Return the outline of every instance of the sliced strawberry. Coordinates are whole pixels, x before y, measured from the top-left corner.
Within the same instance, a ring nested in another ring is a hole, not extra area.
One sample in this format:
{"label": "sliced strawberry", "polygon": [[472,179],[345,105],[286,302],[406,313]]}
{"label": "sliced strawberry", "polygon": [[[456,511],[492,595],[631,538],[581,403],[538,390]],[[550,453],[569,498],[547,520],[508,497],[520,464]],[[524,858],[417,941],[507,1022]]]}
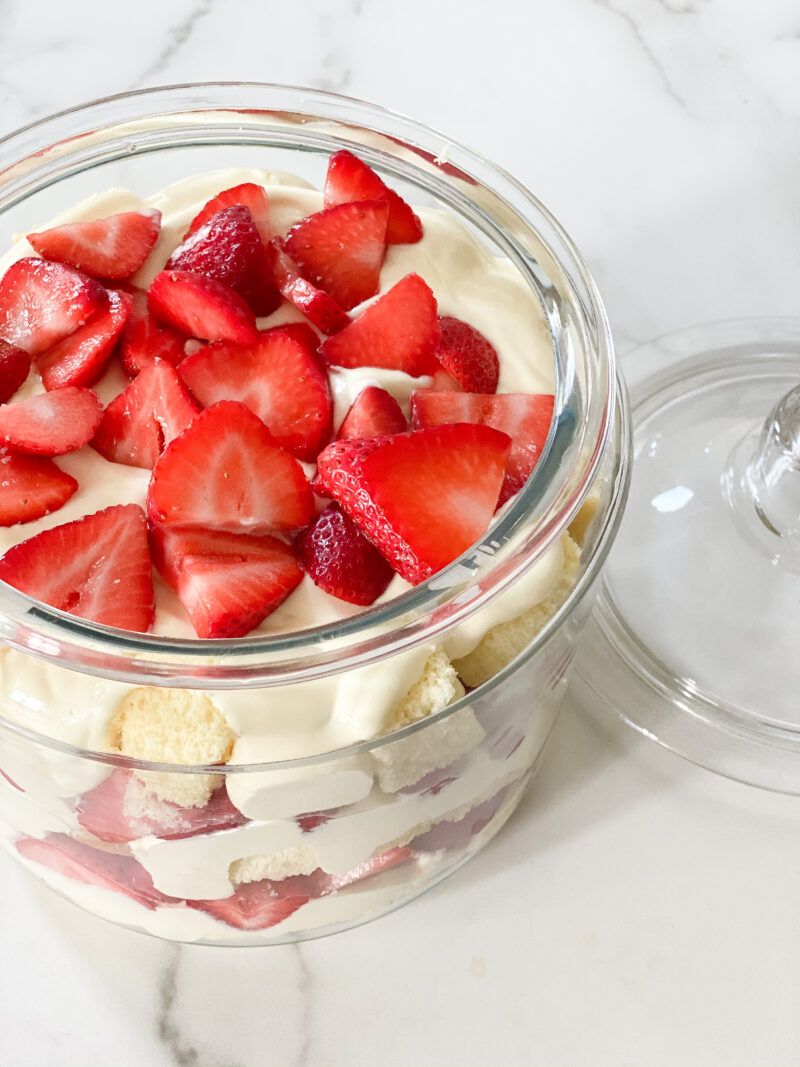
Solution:
{"label": "sliced strawberry", "polygon": [[464,391],[471,393],[488,394],[496,392],[499,376],[499,360],[496,350],[479,331],[467,323],[451,316],[444,316],[439,319],[441,330],[441,343],[436,354],[439,363]]}
{"label": "sliced strawberry", "polygon": [[155,209],[119,213],[100,219],[70,223],[28,235],[28,240],[35,250],[46,259],[68,264],[98,278],[107,279],[122,279],[128,277],[143,264],[158,238],[161,225],[161,213]]}
{"label": "sliced strawberry", "polygon": [[80,826],[105,843],[126,843],[151,835],[164,839],[178,839],[233,828],[249,821],[231,803],[224,785],[214,791],[204,808],[187,808],[159,799],[149,791],[144,783],[129,771],[117,767],[104,781],[78,799],[75,809]]}
{"label": "sliced strawberry", "polygon": [[318,457],[318,472],[322,483],[403,578],[414,584],[424,580],[466,551],[487,529],[496,505],[511,444],[509,436],[485,426],[458,425],[438,427],[382,438],[337,441],[327,447]]}
{"label": "sliced strawberry", "polygon": [[105,291],[98,283],[70,267],[28,256],[13,263],[0,281],[0,338],[26,351],[30,356],[35,357],[75,331],[105,306]]}
{"label": "sliced strawberry", "polygon": [[264,188],[254,183],[244,183],[223,191],[210,200],[206,204],[191,222],[187,235],[195,232],[222,209],[242,204],[249,209],[262,240],[265,245],[270,241],[271,235],[269,202]]}
{"label": "sliced strawberry", "polygon": [[506,467],[506,473],[499,500],[500,505],[521,489],[537,463],[548,434],[553,415],[554,397],[548,394],[505,394],[483,395],[474,393],[442,392],[420,390],[413,392],[411,405],[412,425],[416,428],[429,427],[457,423],[468,423],[490,426],[507,434],[513,440]]}
{"label": "sliced strawberry", "polygon": [[190,527],[160,526],[151,531],[150,540],[154,564],[168,585],[175,590],[187,611],[198,636],[202,638],[232,638],[246,635],[283,601],[302,579],[303,572],[291,546],[270,536],[258,537]]}
{"label": "sliced strawberry", "polygon": [[412,273],[401,280],[369,306],[344,330],[322,342],[321,353],[328,364],[350,368],[364,366],[372,366],[403,371],[412,376],[431,374],[439,368],[435,356],[440,339],[436,300],[430,288],[420,276]]}
{"label": "sliced strawberry", "polygon": [[41,376],[46,389],[50,390],[71,386],[87,386],[93,384],[102,374],[114,348],[115,343],[127,320],[133,299],[127,293],[110,290],[105,307],[88,322],[59,343],[34,357],[34,363]]}
{"label": "sliced strawberry", "polygon": [[285,245],[281,238],[276,237],[270,243],[268,247],[275,282],[283,297],[291,303],[318,329],[326,335],[333,334],[345,328],[351,320],[331,296],[315,286],[303,276],[298,266],[285,250]]}
{"label": "sliced strawberry", "polygon": [[149,309],[156,318],[191,336],[211,341],[226,341],[244,344],[255,339],[257,331],[253,314],[245,301],[227,286],[202,274],[164,270],[157,275],[151,284],[148,295]]}
{"label": "sliced strawberry", "polygon": [[386,235],[387,243],[417,243],[423,235],[422,224],[410,207],[396,192],[389,188],[370,167],[347,150],[341,150],[330,156],[324,191],[324,202],[326,207],[344,203],[368,200],[386,200],[389,205],[389,217]]}
{"label": "sliced strawberry", "polygon": [[31,364],[30,358],[25,351],[0,339],[0,403],[4,404],[11,399],[28,377]]}
{"label": "sliced strawberry", "polygon": [[179,368],[180,376],[202,406],[208,406],[220,400],[236,400],[245,404],[266,424],[276,444],[305,461],[313,461],[321,448],[331,438],[332,402],[327,376],[316,355],[317,337],[304,323],[262,331],[254,343],[242,345],[220,343],[207,346],[186,358]]}
{"label": "sliced strawberry", "polygon": [[468,845],[472,837],[484,829],[499,810],[510,788],[504,787],[491,797],[471,809],[468,813],[458,820],[443,819],[429,830],[413,839],[410,844],[413,850],[423,852],[433,852],[443,850],[460,850]]}
{"label": "sliced strawberry", "polygon": [[408,427],[406,419],[398,403],[392,395],[382,388],[370,385],[359,393],[342,423],[337,435],[338,439],[387,436],[407,431]]}
{"label": "sliced strawberry", "polygon": [[287,918],[311,899],[307,895],[279,896],[274,887],[280,883],[265,881],[240,885],[232,895],[223,899],[205,901],[190,899],[186,902],[189,907],[206,913],[229,926],[244,930],[261,930],[273,927]]}
{"label": "sliced strawberry", "polygon": [[386,229],[390,207],[386,201],[366,201],[359,203],[348,203],[325,209],[302,220],[290,229],[285,240],[285,249],[312,283],[327,292],[345,312],[378,293],[379,276],[386,249]]}
{"label": "sliced strawberry", "polygon": [[175,367],[186,357],[185,344],[188,339],[186,335],[170,326],[159,323],[148,311],[148,299],[146,293],[138,291],[132,294],[132,307],[120,339],[119,351],[123,366],[129,377],[134,378],[148,365],[156,359],[164,359]]}
{"label": "sliced strawberry", "polygon": [[391,566],[361,532],[358,526],[340,510],[336,504],[332,504],[321,513],[308,528],[299,535],[297,543],[301,561],[315,584],[331,595],[350,603],[367,606],[371,604],[385,591],[393,575]]}
{"label": "sliced strawberry", "polygon": [[300,827],[303,833],[309,833],[328,822],[332,816],[338,809],[326,809],[319,812],[308,813],[296,816],[295,820]]}
{"label": "sliced strawberry", "polygon": [[173,253],[167,264],[167,269],[205,275],[227,285],[245,301],[256,316],[270,315],[280,304],[280,295],[274,283],[270,261],[264,244],[248,207],[238,205],[222,209],[188,236]]}
{"label": "sliced strawberry", "polygon": [[220,401],[199,414],[186,430],[167,447],[155,466],[148,491],[148,513],[154,526],[161,523],[199,526],[236,533],[264,534],[271,531],[301,529],[314,515],[313,495],[299,462],[276,446],[264,423],[243,404],[233,401]]}
{"label": "sliced strawberry", "polygon": [[339,891],[351,885],[377,875],[387,870],[407,862],[414,855],[409,847],[399,846],[389,849],[385,852],[369,859],[349,871],[342,874],[328,875],[328,885],[324,893]]}
{"label": "sliced strawberry", "polygon": [[49,459],[0,450],[0,526],[6,527],[35,520],[60,508],[78,490],[78,482]]}
{"label": "sliced strawberry", "polygon": [[0,579],[24,593],[62,611],[103,624],[137,632],[147,632],[155,617],[145,515],[136,504],[113,506],[80,519],[42,532],[10,548],[0,560]]}
{"label": "sliced strawberry", "polygon": [[100,423],[103,412],[101,401],[91,389],[68,387],[35,395],[9,405],[0,405],[0,443],[18,452],[49,456],[61,455],[75,450],[88,443]]}
{"label": "sliced strawberry", "polygon": [[131,384],[108,404],[92,442],[96,450],[107,459],[114,462],[151,469],[166,446],[188,426],[199,410],[190,396],[173,366],[162,360],[157,360],[144,368]]}

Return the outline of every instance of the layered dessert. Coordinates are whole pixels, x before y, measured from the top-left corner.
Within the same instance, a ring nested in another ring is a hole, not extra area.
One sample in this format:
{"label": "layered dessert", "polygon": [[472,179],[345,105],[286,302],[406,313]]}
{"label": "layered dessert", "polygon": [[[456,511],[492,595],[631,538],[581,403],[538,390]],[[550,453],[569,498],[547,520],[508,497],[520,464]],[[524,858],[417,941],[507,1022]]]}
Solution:
{"label": "layered dessert", "polygon": [[[0,552],[0,580],[44,604],[107,626],[164,638],[235,639],[325,627],[401,595],[454,561],[488,530],[526,482],[544,448],[553,415],[554,358],[541,306],[512,263],[493,255],[446,212],[412,208],[352,152],[331,156],[323,192],[280,172],[241,170],[192,177],[146,199],[120,189],[93,196],[18,241],[0,262]],[[554,662],[540,691],[491,684],[563,605],[577,580],[589,504],[571,530],[515,586],[437,640],[367,666],[298,684],[231,689],[133,685],[59,667],[10,648],[0,651],[0,716],[56,744],[0,734],[0,828],[5,845],[47,883],[97,914],[161,936],[192,941],[259,943],[335,928],[385,910],[441,877],[491,836],[511,812],[543,746],[559,700],[565,662]]]}

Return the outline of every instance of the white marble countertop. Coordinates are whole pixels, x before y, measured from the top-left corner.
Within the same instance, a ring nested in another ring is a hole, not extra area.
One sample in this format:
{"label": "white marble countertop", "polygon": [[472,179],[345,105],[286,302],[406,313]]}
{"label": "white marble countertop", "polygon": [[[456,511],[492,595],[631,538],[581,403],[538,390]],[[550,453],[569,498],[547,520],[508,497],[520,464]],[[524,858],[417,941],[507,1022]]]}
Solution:
{"label": "white marble countertop", "polygon": [[[229,1067],[360,1064],[531,1067],[797,1067],[800,1057],[800,800],[772,795],[703,772],[609,720],[589,715],[569,696],[540,774],[503,834],[447,884],[379,923],[326,940],[264,950],[178,948],[112,928],[53,897],[0,856],[0,1065],[11,1067],[112,1063],[119,1067]],[[3,133],[61,107],[110,92],[178,81],[237,78],[303,83],[350,93],[415,115],[482,150],[530,186],[564,223],[588,259],[605,296],[620,351],[667,330],[734,315],[800,315],[800,11],[795,0],[735,4],[721,0],[466,0],[453,7],[414,0],[308,0],[304,5],[257,5],[246,0],[139,0],[135,8],[78,0],[66,5],[4,0],[0,36],[0,121]]]}

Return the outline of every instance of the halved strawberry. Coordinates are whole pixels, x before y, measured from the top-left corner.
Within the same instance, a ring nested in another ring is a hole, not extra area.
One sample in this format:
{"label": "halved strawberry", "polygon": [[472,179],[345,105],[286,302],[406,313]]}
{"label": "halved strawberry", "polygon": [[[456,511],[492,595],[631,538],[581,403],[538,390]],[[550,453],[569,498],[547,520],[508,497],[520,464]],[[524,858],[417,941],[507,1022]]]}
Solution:
{"label": "halved strawberry", "polygon": [[384,436],[405,432],[408,428],[407,421],[396,399],[384,389],[376,386],[369,386],[360,392],[351,406],[340,427],[337,435],[338,439]]}
{"label": "halved strawberry", "polygon": [[320,351],[328,364],[350,368],[364,366],[372,366],[403,371],[412,376],[431,374],[439,368],[435,356],[440,339],[436,300],[430,288],[420,276],[412,273],[402,279],[370,305],[346,329],[322,342]]}
{"label": "halved strawberry", "polygon": [[485,395],[474,393],[419,391],[412,393],[411,412],[414,429],[457,423],[468,423],[490,426],[507,434],[513,440],[506,466],[506,472],[498,506],[521,489],[534,468],[546,441],[553,415],[554,397],[548,394],[501,394]]}
{"label": "halved strawberry", "polygon": [[107,406],[92,443],[97,451],[109,461],[151,469],[166,446],[188,426],[199,410],[187,391],[174,367],[165,361],[159,359],[145,367],[132,383]]}
{"label": "halved strawberry", "polygon": [[388,187],[368,165],[347,150],[340,150],[330,156],[324,191],[324,202],[326,207],[344,203],[368,200],[386,200],[389,205],[389,217],[386,235],[387,243],[417,243],[423,235],[422,224],[410,207],[395,191]]}
{"label": "halved strawberry", "polygon": [[508,436],[487,426],[458,425],[437,427],[384,438],[335,441],[318,456],[318,472],[322,483],[403,578],[416,585],[460,556],[486,531],[497,503],[511,442]]}
{"label": "halved strawberry", "polygon": [[115,214],[105,218],[71,223],[27,235],[28,240],[35,250],[46,259],[68,264],[98,278],[107,279],[122,279],[128,277],[142,265],[158,238],[161,225],[161,212],[153,208]]}
{"label": "halved strawberry", "polygon": [[147,632],[155,617],[145,515],[136,504],[113,506],[75,521],[46,530],[10,548],[0,560],[0,579],[22,592],[55,608],[92,621],[137,632]]}
{"label": "halved strawberry", "polygon": [[78,482],[49,459],[0,450],[0,526],[5,527],[32,521],[61,508],[78,489]]}
{"label": "halved strawberry", "polygon": [[204,807],[186,808],[167,801],[160,800],[148,790],[146,785],[131,772],[117,767],[106,779],[93,789],[81,795],[74,806],[80,826],[105,843],[126,843],[150,835],[165,839],[178,839],[233,828],[249,821],[231,803],[224,785],[216,789]]}
{"label": "halved strawberry", "polygon": [[188,907],[204,912],[229,926],[244,930],[261,930],[273,927],[287,918],[311,899],[306,895],[280,896],[274,887],[281,884],[271,881],[240,884],[231,896],[215,900],[186,900]]}
{"label": "halved strawberry", "polygon": [[35,357],[75,331],[105,306],[106,298],[105,290],[95,281],[68,266],[27,256],[13,263],[0,280],[0,338]]}
{"label": "halved strawberry", "polygon": [[18,452],[49,456],[61,455],[76,450],[89,442],[100,422],[103,411],[101,402],[93,390],[75,387],[69,387],[31,396],[12,404],[0,406],[0,443]]}
{"label": "halved strawberry", "polygon": [[357,525],[341,511],[336,504],[331,504],[298,536],[297,545],[301,561],[315,584],[331,595],[350,603],[366,606],[372,604],[386,589],[393,576],[392,567],[375,547],[367,540]]}
{"label": "halved strawberry", "polygon": [[132,299],[128,293],[109,290],[105,307],[85,324],[59,343],[34,357],[34,363],[41,376],[46,389],[50,390],[73,386],[87,386],[93,384],[102,374],[114,348],[115,343],[127,320],[130,311]]}
{"label": "halved strawberry", "polygon": [[173,327],[159,323],[149,312],[147,293],[136,290],[132,295],[132,304],[129,317],[120,337],[119,352],[124,368],[129,377],[134,378],[149,364],[156,359],[164,359],[175,367],[186,357],[185,344],[188,339],[186,335]]}
{"label": "halved strawberry", "polygon": [[11,399],[28,377],[31,364],[30,358],[25,351],[0,339],[0,403],[4,404]]}
{"label": "halved strawberry", "polygon": [[254,183],[244,183],[223,191],[206,203],[190,224],[187,235],[195,232],[222,209],[242,204],[249,209],[262,240],[265,245],[270,241],[271,235],[269,202],[264,188]]}
{"label": "halved strawberry", "polygon": [[222,209],[188,236],[173,253],[167,264],[167,269],[201,274],[225,284],[242,298],[256,316],[267,316],[280,305],[280,295],[274,283],[270,261],[250,210],[245,206],[237,205]]}
{"label": "halved strawberry", "polygon": [[204,347],[184,360],[179,369],[180,376],[202,406],[208,406],[220,400],[237,400],[247,405],[266,425],[276,444],[303,460],[312,462],[331,434],[332,402],[327,376],[316,355],[317,337],[304,323],[262,331],[255,342],[245,345],[218,343]]}
{"label": "halved strawberry", "polygon": [[303,276],[298,266],[286,251],[283,240],[277,236],[270,243],[268,247],[275,282],[283,297],[291,303],[318,329],[327,335],[333,334],[345,328],[351,320],[331,296],[315,286]]}
{"label": "halved strawberry", "polygon": [[438,361],[447,373],[468,393],[490,394],[496,392],[499,376],[499,360],[496,350],[480,332],[466,322],[450,316],[443,316],[439,319],[441,330],[441,343],[436,354]]}
{"label": "halved strawberry", "polygon": [[285,249],[310,281],[330,295],[345,312],[378,293],[380,271],[386,251],[386,229],[390,208],[386,201],[364,201],[327,208],[302,220],[290,229],[285,240]]}
{"label": "halved strawberry", "polygon": [[189,336],[211,341],[228,341],[244,344],[255,339],[257,333],[254,316],[245,301],[227,286],[202,274],[163,270],[154,278],[148,293],[148,308],[159,320],[177,328]]}
{"label": "halved strawberry", "polygon": [[296,459],[277,447],[263,422],[243,404],[233,401],[220,401],[199,414],[185,431],[167,447],[155,465],[148,492],[148,513],[152,523],[191,525],[238,533],[261,534],[276,530],[292,530],[304,527],[314,515],[313,495],[302,468]]}
{"label": "halved strawberry", "polygon": [[202,638],[232,638],[246,635],[283,601],[302,579],[303,571],[291,547],[284,542],[269,536],[258,537],[192,527],[160,526],[151,531],[150,540],[154,564],[168,585],[176,591],[190,618],[198,636]]}

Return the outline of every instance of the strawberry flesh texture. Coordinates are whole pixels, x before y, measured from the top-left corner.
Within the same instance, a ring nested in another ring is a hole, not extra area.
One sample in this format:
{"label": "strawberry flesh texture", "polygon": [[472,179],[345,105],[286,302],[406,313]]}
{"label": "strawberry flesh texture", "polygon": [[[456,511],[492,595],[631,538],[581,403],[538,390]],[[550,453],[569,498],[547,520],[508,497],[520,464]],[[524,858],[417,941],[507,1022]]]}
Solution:
{"label": "strawberry flesh texture", "polygon": [[241,205],[248,208],[262,240],[265,245],[271,240],[271,234],[269,202],[264,188],[254,183],[244,183],[223,191],[206,203],[206,204],[191,222],[187,235],[194,233],[220,211],[225,208]]}
{"label": "strawberry flesh texture", "polygon": [[315,584],[329,594],[349,603],[365,606],[372,604],[386,589],[394,575],[391,566],[375,547],[366,539],[358,526],[333,503],[323,511],[306,530],[298,536],[297,545],[301,561]]}
{"label": "strawberry flesh texture", "polygon": [[331,296],[345,312],[378,293],[379,277],[386,249],[386,229],[390,207],[384,200],[336,205],[304,218],[289,230],[285,240],[285,249],[308,279]]}
{"label": "strawberry flesh texture", "polygon": [[402,279],[370,305],[346,329],[322,342],[320,351],[327,364],[349,368],[371,366],[402,371],[415,377],[434,373],[439,366],[435,354],[439,346],[440,334],[436,300],[429,286],[420,276],[412,273]]}
{"label": "strawberry flesh texture", "polygon": [[238,343],[247,343],[255,339],[257,333],[254,315],[244,300],[225,285],[202,274],[164,270],[155,276],[148,293],[148,307],[156,319],[178,329],[188,336],[210,341],[226,341]]}
{"label": "strawberry flesh texture", "polygon": [[30,371],[31,363],[29,355],[23,350],[0,339],[0,404],[5,404],[10,400],[26,380]]}
{"label": "strawberry flesh texture", "polygon": [[271,241],[268,249],[276,284],[282,296],[296,307],[308,320],[315,327],[327,336],[336,333],[348,326],[350,320],[348,316],[330,295],[315,286],[303,276],[299,268],[286,251],[284,243],[281,238],[276,237]]}
{"label": "strawberry flesh texture", "polygon": [[0,443],[18,452],[48,456],[62,455],[82,447],[92,438],[102,418],[103,410],[98,397],[92,390],[72,386],[32,396],[12,404],[0,406]]}
{"label": "strawberry flesh texture", "polygon": [[390,189],[370,167],[347,150],[341,150],[330,156],[324,191],[324,204],[328,207],[344,203],[368,200],[385,201],[389,204],[389,215],[386,236],[387,244],[416,243],[423,237],[422,224],[410,207],[394,190]]}
{"label": "strawberry flesh texture", "polygon": [[486,426],[457,425],[437,427],[388,437],[337,441],[327,447],[318,457],[318,474],[323,485],[404,579],[416,585],[453,561],[485,533],[495,509],[511,444],[509,436]]}
{"label": "strawberry flesh texture", "polygon": [[10,548],[0,560],[0,580],[56,609],[106,625],[138,632],[147,632],[155,615],[145,515],[136,504],[114,506],[72,522],[48,529]]}
{"label": "strawberry flesh texture", "polygon": [[5,527],[33,521],[61,508],[78,489],[78,482],[49,459],[0,450],[0,526]]}
{"label": "strawberry flesh texture", "polygon": [[443,819],[429,830],[410,841],[410,846],[413,850],[423,852],[433,852],[443,850],[459,850],[465,848],[473,837],[486,827],[499,810],[510,788],[504,787],[491,797],[473,808],[462,818],[454,821]]}
{"label": "strawberry flesh texture", "polygon": [[132,295],[132,303],[130,314],[120,337],[119,352],[123,367],[130,378],[134,378],[148,365],[158,359],[164,359],[175,367],[186,357],[185,347],[187,336],[173,327],[159,323],[149,312],[147,294],[136,290]]}
{"label": "strawberry flesh texture", "polygon": [[112,280],[127,278],[143,264],[158,238],[161,225],[161,213],[154,209],[119,213],[105,218],[71,223],[28,235],[28,240],[35,250],[46,259],[68,264],[95,277]]}
{"label": "strawberry flesh texture", "polygon": [[408,429],[407,421],[396,399],[384,389],[376,386],[369,386],[359,393],[344,419],[337,434],[337,439],[358,438],[365,438],[377,436],[387,436],[404,432]]}
{"label": "strawberry flesh texture", "polygon": [[34,363],[47,390],[59,389],[69,386],[88,386],[94,383],[102,374],[129,315],[132,299],[127,293],[112,290],[107,293],[107,305],[95,316],[69,336],[54,346],[34,357]]}
{"label": "strawberry flesh texture", "polygon": [[451,316],[443,316],[439,319],[441,331],[441,342],[436,354],[439,362],[446,372],[465,391],[470,393],[491,394],[496,392],[499,376],[499,358],[494,347],[479,331],[467,323]]}

